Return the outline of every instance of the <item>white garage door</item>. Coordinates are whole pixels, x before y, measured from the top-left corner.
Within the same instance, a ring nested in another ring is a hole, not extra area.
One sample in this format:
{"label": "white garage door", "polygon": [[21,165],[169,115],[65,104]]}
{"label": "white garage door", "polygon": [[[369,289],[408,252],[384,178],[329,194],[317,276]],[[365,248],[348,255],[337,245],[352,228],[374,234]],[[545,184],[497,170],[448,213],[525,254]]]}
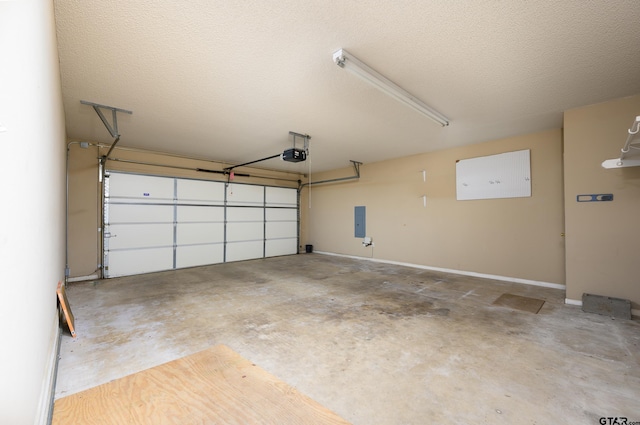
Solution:
{"label": "white garage door", "polygon": [[287,189],[289,188],[265,187],[265,257],[296,254],[298,245],[298,217],[297,190]]}
{"label": "white garage door", "polygon": [[175,236],[176,254],[174,268],[179,268],[224,262],[224,200],[225,192],[224,183],[196,180],[176,179],[176,232]]}
{"label": "white garage door", "polygon": [[112,277],[226,262],[298,253],[298,210],[296,189],[275,187],[206,181],[110,172],[105,180],[104,225],[104,277]]}

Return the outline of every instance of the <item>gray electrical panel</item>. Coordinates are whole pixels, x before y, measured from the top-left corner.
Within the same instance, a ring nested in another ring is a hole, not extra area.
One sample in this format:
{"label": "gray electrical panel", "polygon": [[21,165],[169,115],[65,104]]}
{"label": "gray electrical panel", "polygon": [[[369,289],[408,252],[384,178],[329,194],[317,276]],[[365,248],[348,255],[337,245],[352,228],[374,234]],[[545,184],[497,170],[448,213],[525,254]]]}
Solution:
{"label": "gray electrical panel", "polygon": [[355,206],[355,238],[364,238],[366,235],[366,206]]}

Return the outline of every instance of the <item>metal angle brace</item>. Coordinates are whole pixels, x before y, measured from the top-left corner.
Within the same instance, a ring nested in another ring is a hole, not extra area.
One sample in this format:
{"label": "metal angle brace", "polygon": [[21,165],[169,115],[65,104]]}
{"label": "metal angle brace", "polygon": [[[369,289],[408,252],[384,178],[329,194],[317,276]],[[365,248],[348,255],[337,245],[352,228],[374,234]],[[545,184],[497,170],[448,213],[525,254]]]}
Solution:
{"label": "metal angle brace", "polygon": [[352,164],[355,174],[352,176],[332,179],[313,182],[309,182],[299,185],[299,190],[306,186],[316,185],[321,184],[328,183],[339,182],[358,179],[360,178],[360,166],[364,163],[354,160],[349,160]]}
{"label": "metal angle brace", "polygon": [[304,149],[307,150],[309,146],[309,142],[311,138],[311,136],[307,134],[303,134],[291,131],[289,131],[289,135],[293,135],[293,147],[295,150],[296,146],[296,137],[300,137],[303,138],[304,142]]}
{"label": "metal angle brace", "polygon": [[[127,110],[123,109],[81,100],[81,104],[92,106],[95,111],[113,138],[117,138],[120,136],[118,132],[117,116],[115,112],[120,112],[128,114],[132,114],[132,111]],[[112,125],[108,122],[106,118],[101,109],[111,110],[112,114]]]}

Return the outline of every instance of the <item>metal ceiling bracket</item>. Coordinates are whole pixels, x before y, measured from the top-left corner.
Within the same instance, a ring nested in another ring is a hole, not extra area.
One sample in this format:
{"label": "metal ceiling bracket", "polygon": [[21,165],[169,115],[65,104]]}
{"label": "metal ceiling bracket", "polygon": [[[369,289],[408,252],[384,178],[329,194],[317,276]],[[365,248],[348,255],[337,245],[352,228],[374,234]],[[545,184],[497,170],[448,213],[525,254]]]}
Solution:
{"label": "metal ceiling bracket", "polygon": [[351,180],[355,180],[360,178],[360,166],[364,163],[354,160],[350,160],[353,166],[355,174],[352,176],[332,179],[305,183],[299,186],[299,190],[306,186],[316,185],[321,184],[346,181]]}
{"label": "metal ceiling bracket", "polygon": [[357,178],[361,177],[360,176],[360,165],[364,164],[363,163],[358,161],[350,160],[350,163],[351,161]]}
{"label": "metal ceiling bracket", "polygon": [[[117,138],[120,136],[118,130],[117,117],[116,112],[120,112],[128,114],[132,114],[132,111],[127,110],[104,105],[86,101],[80,100],[81,104],[92,106],[95,111],[113,138]],[[109,123],[106,118],[101,109],[109,110],[112,114],[112,124]]]}
{"label": "metal ceiling bracket", "polygon": [[304,149],[308,151],[308,147],[311,136],[307,134],[303,134],[291,131],[289,131],[289,135],[293,135],[293,147],[295,150],[296,146],[296,137],[300,137],[304,139]]}
{"label": "metal ceiling bracket", "polygon": [[[117,118],[116,112],[120,112],[128,114],[132,114],[132,111],[122,109],[109,106],[81,100],[81,104],[92,106],[95,111],[111,135],[114,139],[113,143],[111,144],[107,154],[100,158],[100,163],[102,170],[101,175],[104,171],[104,166],[114,148],[115,148],[120,138],[120,135],[118,131]],[[110,124],[104,115],[101,109],[111,110],[112,114],[112,124]]]}

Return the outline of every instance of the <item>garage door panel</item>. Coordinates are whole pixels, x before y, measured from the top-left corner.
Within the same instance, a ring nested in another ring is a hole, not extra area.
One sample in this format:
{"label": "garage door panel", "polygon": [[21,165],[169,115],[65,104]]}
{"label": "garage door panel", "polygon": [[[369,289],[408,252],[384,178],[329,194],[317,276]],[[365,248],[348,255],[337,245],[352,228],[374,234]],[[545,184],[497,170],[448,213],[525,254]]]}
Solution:
{"label": "garage door panel", "polygon": [[265,211],[265,216],[267,221],[297,221],[297,209],[279,208],[267,208]]}
{"label": "garage door panel", "polygon": [[[112,199],[115,198],[125,198],[134,200],[147,202],[156,201],[173,201],[174,193],[174,179],[172,178],[118,173],[110,173],[108,180],[108,197]],[[125,199],[120,200],[125,201]]]}
{"label": "garage door panel", "polygon": [[224,222],[224,211],[223,207],[195,206],[177,206],[177,223],[194,222]]}
{"label": "garage door panel", "polygon": [[264,186],[249,185],[241,184],[229,184],[227,192],[227,201],[228,205],[249,205],[260,206],[264,205]]}
{"label": "garage door panel", "polygon": [[272,239],[285,238],[297,238],[297,223],[293,222],[267,222],[266,225],[266,231],[265,238],[268,240]]}
{"label": "garage door panel", "polygon": [[179,246],[176,250],[176,268],[194,267],[197,266],[221,263],[224,261],[224,244],[211,244],[208,245]]}
{"label": "garage door panel", "polygon": [[240,241],[248,241],[252,240],[263,239],[264,235],[264,225],[261,221],[257,223],[227,223],[227,241],[231,242]]}
{"label": "garage door panel", "polygon": [[185,202],[203,204],[222,204],[224,201],[225,183],[197,180],[177,179],[177,198],[179,202]]}
{"label": "garage door panel", "polygon": [[179,245],[195,244],[210,243],[223,243],[224,239],[224,223],[179,223],[176,227],[176,243]]}
{"label": "garage door panel", "polygon": [[263,221],[264,217],[264,208],[235,208],[231,207],[227,209],[227,222],[236,222],[259,221]]}
{"label": "garage door panel", "polygon": [[108,254],[108,268],[105,272],[106,277],[113,277],[130,275],[147,273],[173,269],[173,250],[170,246],[164,248],[145,249],[121,251],[110,251]]}
{"label": "garage door panel", "polygon": [[263,253],[264,241],[252,241],[250,242],[241,242],[227,243],[227,250],[226,261],[237,261],[260,258],[263,258]]}
{"label": "garage door panel", "polygon": [[267,206],[284,206],[297,207],[297,189],[274,187],[266,187],[266,192],[265,196]]}
{"label": "garage door panel", "polygon": [[110,235],[108,239],[109,249],[148,248],[150,247],[169,246],[173,246],[173,224],[115,224],[109,226],[108,231]]}
{"label": "garage door panel", "polygon": [[287,239],[267,240],[265,246],[265,256],[268,257],[297,254],[298,250],[297,245],[297,238],[290,238],[292,239]]}
{"label": "garage door panel", "polygon": [[109,222],[106,224],[123,223],[173,222],[174,207],[170,205],[150,205],[128,204],[112,204],[110,206],[108,216],[104,218]]}

